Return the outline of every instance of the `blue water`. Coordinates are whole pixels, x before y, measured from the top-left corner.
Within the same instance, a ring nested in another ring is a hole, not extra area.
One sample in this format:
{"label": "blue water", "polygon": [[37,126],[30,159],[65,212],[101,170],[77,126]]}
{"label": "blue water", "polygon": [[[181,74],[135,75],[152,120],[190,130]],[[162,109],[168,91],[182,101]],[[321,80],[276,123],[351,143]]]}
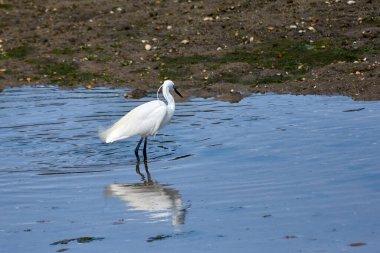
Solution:
{"label": "blue water", "polygon": [[[110,125],[132,108],[153,98],[125,101],[122,90],[108,88],[61,90],[55,87],[24,87],[7,89],[0,96],[0,253],[38,252],[127,252],[378,252],[380,245],[380,102],[355,102],[346,97],[271,95],[253,95],[236,104],[195,98],[188,102],[178,104],[172,122],[155,137],[151,137],[148,148],[148,174],[143,163],[137,167],[133,151],[139,137],[111,144],[103,144],[97,136],[99,130]],[[99,239],[86,243],[79,243],[73,240],[63,244],[50,245],[61,240],[92,236]],[[353,243],[363,243],[357,247],[349,246]]]}

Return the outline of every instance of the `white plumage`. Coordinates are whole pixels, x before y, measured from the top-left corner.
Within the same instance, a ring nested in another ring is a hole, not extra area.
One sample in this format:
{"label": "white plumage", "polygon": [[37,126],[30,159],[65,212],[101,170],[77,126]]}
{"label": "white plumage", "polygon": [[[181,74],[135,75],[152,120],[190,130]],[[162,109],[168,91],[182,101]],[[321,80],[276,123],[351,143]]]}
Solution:
{"label": "white plumage", "polygon": [[144,158],[146,161],[146,148],[147,136],[154,135],[170,121],[175,111],[175,101],[169,91],[173,90],[182,97],[182,96],[176,89],[173,82],[167,79],[160,88],[162,87],[162,93],[168,104],[166,104],[162,101],[158,100],[147,102],[135,108],[129,112],[108,129],[100,133],[100,137],[104,142],[109,143],[128,138],[139,134],[141,138],[135,150],[136,157],[139,161],[138,150],[144,137],[145,138],[144,147]]}
{"label": "white plumage", "polygon": [[168,118],[167,105],[163,102],[158,100],[156,101],[152,101],[141,105],[135,108],[128,113],[124,116],[111,127],[107,130],[101,133],[100,135],[104,142],[109,143],[128,138],[137,135],[143,136],[154,135],[161,128],[165,125],[164,122],[170,120],[169,116]]}

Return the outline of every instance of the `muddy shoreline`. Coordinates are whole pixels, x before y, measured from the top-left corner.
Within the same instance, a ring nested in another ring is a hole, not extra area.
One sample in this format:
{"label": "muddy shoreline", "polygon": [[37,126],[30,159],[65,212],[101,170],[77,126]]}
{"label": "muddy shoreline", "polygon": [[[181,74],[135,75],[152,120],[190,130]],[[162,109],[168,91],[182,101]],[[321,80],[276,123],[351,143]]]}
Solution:
{"label": "muddy shoreline", "polygon": [[319,1],[315,2],[298,0],[270,1],[135,1],[5,1],[0,4],[0,87],[11,87],[24,85],[57,84],[65,88],[83,86],[89,88],[101,86],[128,87],[154,93],[162,79],[173,79],[186,96],[215,97],[222,100],[238,101],[247,94],[273,92],[283,94],[349,95],[355,100],[380,100],[380,6],[374,1]]}

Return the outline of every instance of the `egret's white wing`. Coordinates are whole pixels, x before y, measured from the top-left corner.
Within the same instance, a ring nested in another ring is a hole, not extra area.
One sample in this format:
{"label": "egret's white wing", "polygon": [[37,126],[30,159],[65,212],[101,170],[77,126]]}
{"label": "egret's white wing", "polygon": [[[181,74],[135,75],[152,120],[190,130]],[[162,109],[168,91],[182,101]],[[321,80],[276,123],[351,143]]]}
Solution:
{"label": "egret's white wing", "polygon": [[114,125],[108,129],[100,133],[101,139],[107,143],[108,143],[138,135],[146,136],[155,134],[159,129],[162,122],[165,118],[167,113],[166,105],[163,101],[156,100],[141,105],[135,108],[128,113],[118,121]]}

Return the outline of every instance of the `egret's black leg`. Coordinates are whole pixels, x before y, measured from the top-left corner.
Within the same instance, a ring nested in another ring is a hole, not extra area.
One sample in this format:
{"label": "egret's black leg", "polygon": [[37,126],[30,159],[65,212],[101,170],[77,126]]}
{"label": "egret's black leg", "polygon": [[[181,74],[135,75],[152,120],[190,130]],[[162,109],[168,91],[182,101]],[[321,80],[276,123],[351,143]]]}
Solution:
{"label": "egret's black leg", "polygon": [[144,161],[147,161],[147,155],[146,151],[147,143],[147,137],[145,137],[144,142],[144,147],[143,151]]}
{"label": "egret's black leg", "polygon": [[148,165],[147,161],[144,161],[144,165],[147,176],[147,184],[152,185],[150,184],[154,184],[153,183],[148,167]]}
{"label": "egret's black leg", "polygon": [[140,175],[141,177],[141,181],[144,182],[145,182],[145,178],[144,174],[140,172],[140,163],[138,160],[136,163],[136,173]]}
{"label": "egret's black leg", "polygon": [[144,137],[141,137],[141,138],[138,143],[135,149],[135,154],[137,161],[141,161],[140,160],[138,153],[139,149]]}

